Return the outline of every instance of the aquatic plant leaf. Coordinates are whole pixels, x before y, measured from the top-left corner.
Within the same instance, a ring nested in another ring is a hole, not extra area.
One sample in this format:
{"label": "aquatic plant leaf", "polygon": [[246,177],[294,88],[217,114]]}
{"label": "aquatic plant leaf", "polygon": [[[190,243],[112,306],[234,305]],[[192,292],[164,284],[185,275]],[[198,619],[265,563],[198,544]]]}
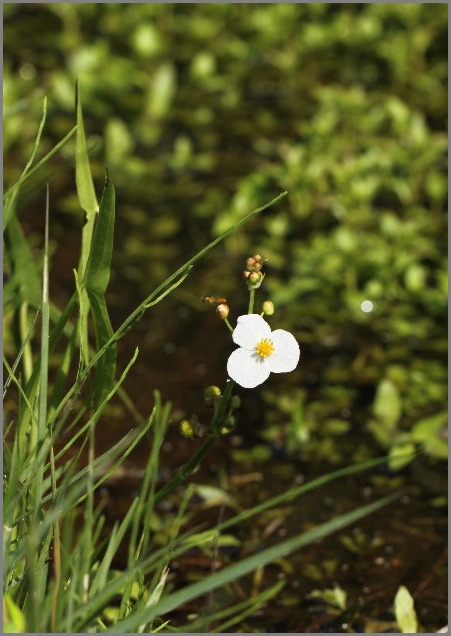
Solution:
{"label": "aquatic plant leaf", "polygon": [[447,426],[448,415],[446,411],[445,411],[423,418],[416,422],[412,429],[412,438],[418,443],[423,444],[426,450],[431,456],[446,460],[448,456]]}
{"label": "aquatic plant leaf", "polygon": [[395,444],[390,448],[388,465],[390,470],[397,471],[410,463],[415,456],[415,444],[407,438],[405,440]]}
{"label": "aquatic plant leaf", "polygon": [[173,63],[165,62],[157,70],[149,91],[147,99],[147,110],[149,114],[158,119],[164,116],[169,110],[176,83],[176,75]]}
{"label": "aquatic plant leaf", "polygon": [[394,609],[397,622],[403,634],[404,633],[417,633],[417,628],[418,624],[413,599],[408,590],[405,586],[400,586],[395,597],[394,605]]}
{"label": "aquatic plant leaf", "polygon": [[311,598],[317,598],[322,599],[326,603],[330,605],[338,608],[344,611],[346,609],[347,597],[346,593],[339,585],[335,585],[333,588],[329,588],[321,590],[317,589],[313,590],[310,594]]}
{"label": "aquatic plant leaf", "polygon": [[400,417],[402,404],[398,389],[392,380],[385,378],[378,385],[373,406],[374,415],[379,419],[387,426],[391,428],[395,427]]}

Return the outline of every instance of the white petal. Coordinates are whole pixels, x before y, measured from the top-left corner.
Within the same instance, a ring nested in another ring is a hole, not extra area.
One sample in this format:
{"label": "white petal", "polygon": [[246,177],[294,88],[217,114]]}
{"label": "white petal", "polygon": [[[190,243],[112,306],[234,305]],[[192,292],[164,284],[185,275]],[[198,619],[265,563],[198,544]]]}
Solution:
{"label": "white petal", "polygon": [[282,329],[279,329],[272,332],[271,337],[275,350],[267,359],[269,364],[270,371],[276,373],[289,372],[295,369],[299,361],[300,355],[300,349],[296,340],[292,334]]}
{"label": "white petal", "polygon": [[234,351],[229,357],[227,365],[227,370],[229,377],[241,386],[245,388],[253,388],[264,382],[270,376],[270,370],[266,359],[260,357],[248,350],[240,348]]}
{"label": "white petal", "polygon": [[237,319],[237,326],[233,332],[232,337],[234,342],[238,345],[246,349],[253,350],[258,342],[263,338],[271,336],[271,329],[267,322],[258,314],[250,314],[241,316]]}

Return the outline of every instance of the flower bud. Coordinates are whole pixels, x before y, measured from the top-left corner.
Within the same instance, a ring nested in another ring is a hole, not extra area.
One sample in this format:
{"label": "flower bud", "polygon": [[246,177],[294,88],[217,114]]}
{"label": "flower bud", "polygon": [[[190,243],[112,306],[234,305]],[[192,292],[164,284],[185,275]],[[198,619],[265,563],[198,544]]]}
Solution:
{"label": "flower bud", "polygon": [[263,280],[264,276],[265,275],[260,272],[253,271],[248,273],[247,280],[248,288],[251,289],[258,289],[260,286]]}
{"label": "flower bud", "polygon": [[179,425],[179,429],[181,433],[184,437],[188,439],[192,439],[194,436],[195,432],[195,428],[193,424],[193,423],[188,420],[182,420]]}
{"label": "flower bud", "polygon": [[212,385],[207,387],[204,390],[204,398],[205,402],[207,405],[211,405],[214,401],[219,400],[221,397],[221,390],[216,386]]}
{"label": "flower bud", "polygon": [[236,425],[236,419],[233,415],[229,415],[226,419],[224,423],[221,427],[219,431],[221,435],[226,435],[231,433],[235,427]]}
{"label": "flower bud", "polygon": [[241,403],[241,400],[239,396],[237,395],[233,395],[231,399],[231,409],[234,410],[240,407]]}
{"label": "flower bud", "polygon": [[223,319],[227,318],[229,314],[229,306],[226,304],[222,303],[217,306],[216,311],[220,318]]}
{"label": "flower bud", "polygon": [[274,305],[272,301],[267,300],[263,302],[262,308],[263,314],[270,316],[274,314]]}
{"label": "flower bud", "polygon": [[262,256],[258,254],[255,255],[250,257],[246,259],[246,266],[249,271],[254,271],[256,272],[261,270],[264,262],[264,260]]}

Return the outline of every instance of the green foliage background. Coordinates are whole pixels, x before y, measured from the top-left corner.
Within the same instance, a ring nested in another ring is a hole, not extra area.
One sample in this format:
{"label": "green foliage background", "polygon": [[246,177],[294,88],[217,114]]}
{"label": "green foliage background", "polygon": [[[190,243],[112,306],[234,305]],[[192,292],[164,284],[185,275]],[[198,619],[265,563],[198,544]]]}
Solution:
{"label": "green foliage background", "polygon": [[[396,452],[422,442],[432,457],[445,458],[447,265],[446,220],[447,178],[447,3],[320,4],[4,4],[4,161],[6,186],[17,178],[26,162],[40,116],[43,93],[48,95],[49,108],[42,150],[49,149],[74,125],[74,78],[81,84],[86,128],[95,182],[102,184],[105,163],[110,169],[118,194],[118,226],[112,286],[121,284],[122,304],[129,288],[142,296],[186,258],[244,214],[285,189],[290,192],[282,204],[210,255],[197,283],[200,292],[244,297],[241,286],[232,281],[246,256],[258,250],[268,258],[267,289],[277,308],[277,324],[294,332],[302,347],[302,363],[296,373],[261,389],[267,405],[265,435],[280,435],[282,412],[286,445],[292,452],[334,459],[334,437],[361,427],[371,433],[379,446]],[[84,221],[72,187],[56,159],[27,183],[19,199],[19,212],[33,230],[34,196],[48,179],[52,186],[54,236],[64,244]],[[373,311],[366,313],[360,308],[365,299],[373,302]],[[74,161],[73,148],[64,148],[63,160]],[[281,387],[293,389],[282,400]]]}

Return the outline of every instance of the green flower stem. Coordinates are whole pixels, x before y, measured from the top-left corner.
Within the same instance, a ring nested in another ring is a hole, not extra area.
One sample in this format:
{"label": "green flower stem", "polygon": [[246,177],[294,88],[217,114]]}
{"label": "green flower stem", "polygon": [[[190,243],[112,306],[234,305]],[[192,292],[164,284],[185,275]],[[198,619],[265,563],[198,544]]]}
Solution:
{"label": "green flower stem", "polygon": [[227,318],[223,318],[223,320],[230,332],[233,333],[233,328]]}
{"label": "green flower stem", "polygon": [[173,479],[156,492],[154,500],[157,503],[167,496],[191,474],[210,450],[218,438],[220,429],[230,404],[231,396],[235,384],[233,380],[228,380],[221,400],[212,420],[212,425],[213,433],[209,435],[188,462],[184,465]]}
{"label": "green flower stem", "polygon": [[255,293],[255,289],[253,288],[250,289],[249,303],[248,310],[248,314],[252,314],[253,313],[254,305]]}

